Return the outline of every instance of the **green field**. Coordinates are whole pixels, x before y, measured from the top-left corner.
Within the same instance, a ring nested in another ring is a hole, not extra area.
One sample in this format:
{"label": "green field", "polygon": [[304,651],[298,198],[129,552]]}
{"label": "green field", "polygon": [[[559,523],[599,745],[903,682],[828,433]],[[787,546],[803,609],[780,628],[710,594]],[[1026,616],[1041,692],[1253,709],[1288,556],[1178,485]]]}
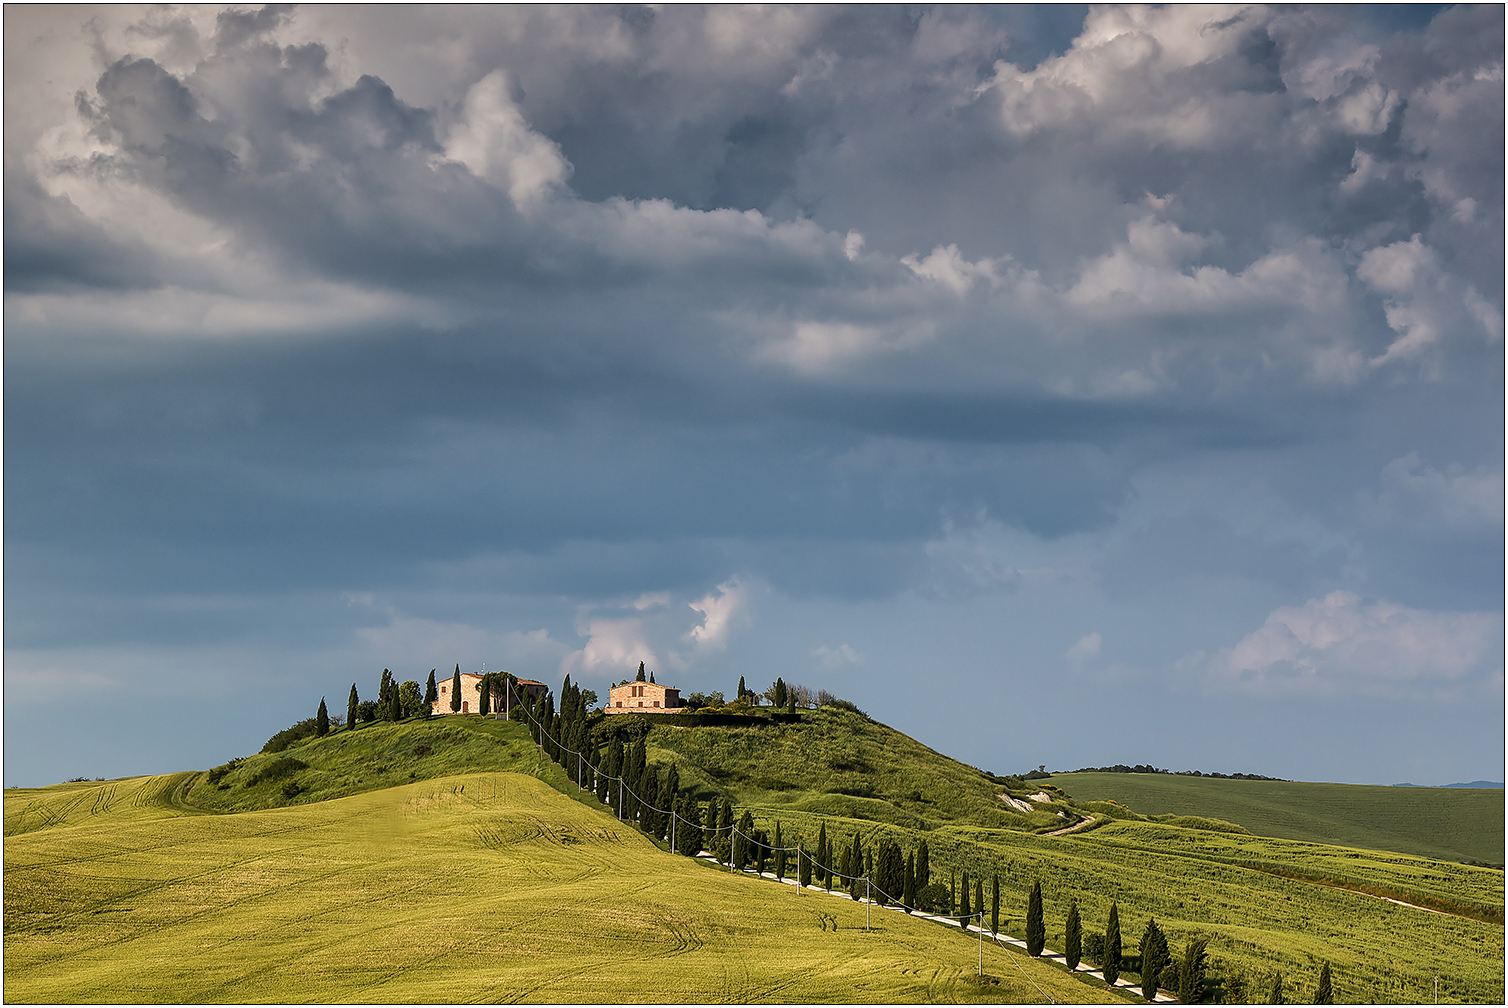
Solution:
{"label": "green field", "polygon": [[[197,773],[5,792],[5,994],[9,1001],[1037,1001],[1117,998],[1052,966],[989,951],[990,985],[971,980],[978,946],[957,930],[877,909],[875,932],[863,932],[864,906],[846,898],[806,894],[669,855],[565,781],[517,724],[464,715],[428,721],[371,724]],[[735,797],[760,824],[812,849],[820,826],[840,842],[859,832],[868,850],[884,835],[911,851],[925,837],[935,878],[1001,876],[1003,929],[1020,937],[1028,889],[1041,880],[1051,949],[1060,947],[1069,902],[1080,903],[1086,932],[1102,931],[1111,900],[1118,902],[1128,952],[1154,915],[1176,948],[1193,935],[1208,938],[1213,974],[1245,974],[1255,995],[1281,969],[1291,1002],[1310,999],[1321,963],[1331,964],[1338,1001],[1389,1003],[1428,1001],[1438,975],[1443,1002],[1503,1003],[1503,871],[1407,854],[1202,828],[1221,808],[1157,822],[1123,808],[1037,791],[1049,782],[993,778],[854,713],[822,709],[798,724],[739,729],[653,727],[627,715],[613,723],[646,731],[650,764],[676,762],[687,792]],[[1049,831],[1092,819],[1087,830],[1053,837]],[[1010,810],[1000,796],[1031,802],[1031,811]],[[1446,910],[1445,914],[1387,901],[1379,895]],[[1206,786],[1241,782],[1172,778]]]}
{"label": "green field", "polygon": [[1501,865],[1504,861],[1504,790],[1498,789],[1410,788],[1320,783],[1240,780],[1157,774],[1055,773],[1048,781],[1079,800],[1110,799],[1144,814],[1202,815],[1232,821],[1259,835],[1400,852],[1447,860],[1484,862]]}
{"label": "green field", "polygon": [[492,772],[439,778],[322,802],[218,815],[192,814],[183,805],[193,774],[6,792],[4,997],[11,1003],[126,1002],[772,1002],[1032,1002],[1045,992],[1058,1001],[1125,1000],[1025,956],[986,951],[987,985],[974,980],[978,943],[952,930],[886,910],[874,912],[874,931],[865,931],[861,904],[734,875],[664,853],[633,829],[525,774]]}

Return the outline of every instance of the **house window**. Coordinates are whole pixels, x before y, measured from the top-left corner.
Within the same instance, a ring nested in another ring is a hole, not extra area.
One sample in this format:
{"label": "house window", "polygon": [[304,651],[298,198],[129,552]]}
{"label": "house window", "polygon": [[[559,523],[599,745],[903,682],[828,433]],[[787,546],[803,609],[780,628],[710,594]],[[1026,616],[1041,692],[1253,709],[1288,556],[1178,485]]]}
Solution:
{"label": "house window", "polygon": [[616,707],[621,708],[623,707],[623,702],[619,700],[616,704]]}
{"label": "house window", "polygon": [[469,702],[463,701],[461,708],[461,712],[465,713],[469,712]]}
{"label": "house window", "polygon": [[659,701],[654,701],[652,705],[652,706],[657,708],[661,706]]}

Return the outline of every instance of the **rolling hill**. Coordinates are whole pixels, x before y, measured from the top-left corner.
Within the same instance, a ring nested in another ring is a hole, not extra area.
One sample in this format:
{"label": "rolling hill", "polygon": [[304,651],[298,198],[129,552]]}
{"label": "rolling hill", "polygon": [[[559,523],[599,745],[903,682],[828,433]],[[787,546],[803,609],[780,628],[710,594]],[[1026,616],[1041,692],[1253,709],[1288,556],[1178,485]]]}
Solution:
{"label": "rolling hill", "polygon": [[[999,985],[970,982],[975,945],[955,931],[883,911],[883,937],[853,931],[863,906],[848,900],[810,896],[670,855],[567,782],[560,768],[542,758],[522,725],[459,715],[430,721],[370,724],[196,773],[5,792],[6,993],[9,1000],[607,1000],[959,1000],[1081,1000],[1116,996],[1040,963],[987,962]],[[1215,974],[1244,977],[1256,992],[1280,969],[1291,1001],[1309,998],[1321,962],[1332,965],[1338,1000],[1396,1003],[1427,999],[1436,975],[1450,1000],[1503,1000],[1503,871],[1379,850],[1253,835],[1203,814],[1151,817],[1042,782],[988,776],[853,712],[824,708],[787,725],[679,727],[623,715],[613,727],[645,738],[651,765],[675,762],[686,794],[731,796],[762,826],[812,848],[819,828],[843,843],[857,833],[869,851],[884,837],[911,851],[925,837],[936,878],[1001,876],[1002,930],[1021,936],[1027,890],[1041,880],[1049,947],[1061,947],[1066,912],[1077,901],[1087,932],[1101,931],[1112,900],[1118,904],[1128,951],[1154,915],[1176,948],[1193,936],[1207,937]]]}
{"label": "rolling hill", "polygon": [[[977,943],[955,931],[896,913],[878,913],[868,932],[862,905],[730,874],[663,852],[632,828],[559,792],[559,769],[541,765],[519,727],[467,718],[467,725],[515,750],[515,770],[439,777],[329,800],[219,814],[196,813],[185,801],[205,774],[184,774],[6,792],[4,993],[11,1003],[126,1002],[360,1002],[565,1001],[569,1002],[974,1001],[1100,1001],[1125,999],[1022,956],[988,951],[989,984],[974,979]],[[362,761],[353,749],[358,730],[339,751],[331,738],[296,750],[330,770],[301,772],[308,779],[347,773]],[[410,746],[424,745],[436,725],[385,725],[366,741],[383,748],[408,733]]]}
{"label": "rolling hill", "polygon": [[1111,799],[1146,814],[1200,815],[1233,821],[1262,836],[1392,851],[1448,860],[1504,863],[1504,791],[1483,789],[1412,788],[1301,782],[1225,779],[1159,774],[1111,773],[1054,774],[1049,781],[1080,800]]}

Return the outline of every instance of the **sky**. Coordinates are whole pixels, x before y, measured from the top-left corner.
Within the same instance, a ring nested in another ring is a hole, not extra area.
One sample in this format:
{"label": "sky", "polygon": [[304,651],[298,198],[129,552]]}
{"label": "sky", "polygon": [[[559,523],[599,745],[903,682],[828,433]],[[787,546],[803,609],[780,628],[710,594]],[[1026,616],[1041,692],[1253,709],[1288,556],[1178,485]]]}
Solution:
{"label": "sky", "polygon": [[248,753],[326,699],[340,713],[352,682],[371,699],[385,667],[403,681],[459,666],[605,690],[644,663],[683,694],[789,681],[835,693],[938,750],[997,774],[1122,763],[1355,783],[1501,781],[1504,761],[1504,16],[1502,7],[214,7],[5,6],[4,784],[202,769]]}

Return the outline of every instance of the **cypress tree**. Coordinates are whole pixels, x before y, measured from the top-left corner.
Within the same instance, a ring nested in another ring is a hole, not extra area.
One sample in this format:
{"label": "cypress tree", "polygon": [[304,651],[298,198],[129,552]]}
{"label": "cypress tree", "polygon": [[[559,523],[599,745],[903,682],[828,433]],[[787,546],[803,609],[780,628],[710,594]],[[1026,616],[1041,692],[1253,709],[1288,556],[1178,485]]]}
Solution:
{"label": "cypress tree", "polygon": [[438,690],[435,675],[437,669],[432,669],[426,684],[424,696],[424,704],[431,709],[438,700]]}
{"label": "cypress tree", "polygon": [[682,802],[681,821],[678,826],[676,836],[679,853],[688,857],[696,857],[703,848],[703,836],[700,804],[689,799]]}
{"label": "cypress tree", "polygon": [[830,873],[829,862],[830,856],[825,821],[820,824],[816,855],[817,863],[817,870],[819,878],[825,881],[830,892]]}
{"label": "cypress tree", "polygon": [[356,685],[354,681],[349,694],[348,701],[347,720],[346,725],[348,731],[356,727],[359,710],[359,699]]}
{"label": "cypress tree", "polygon": [[478,711],[483,717],[491,714],[491,687],[492,673],[483,675],[477,686],[479,696]]}
{"label": "cypress tree", "polygon": [[949,874],[949,904],[947,912],[951,917],[958,904],[957,895],[956,874],[954,870],[950,869]]}
{"label": "cypress tree", "polygon": [[1314,1002],[1317,1005],[1329,1005],[1334,1004],[1330,966],[1327,961],[1322,966]]}
{"label": "cypress tree", "polygon": [[850,894],[852,899],[858,900],[862,898],[864,877],[864,854],[859,833],[855,833],[853,838],[849,861],[851,878],[850,883]]}
{"label": "cypress tree", "polygon": [[725,798],[722,806],[723,810],[720,820],[720,826],[725,832],[725,834],[729,839],[730,846],[733,829],[733,807],[730,799]]}
{"label": "cypress tree", "polygon": [[1029,898],[1026,920],[1026,942],[1028,954],[1034,957],[1040,957],[1045,943],[1045,927],[1043,905],[1039,880],[1034,882]]}
{"label": "cypress tree", "polygon": [[769,856],[768,835],[761,830],[756,830],[754,834],[754,843],[757,874],[763,876],[765,869],[765,863]]}
{"label": "cypress tree", "polygon": [[870,895],[881,905],[887,905],[900,896],[903,880],[904,868],[898,847],[889,839],[881,839],[875,847],[873,853],[873,869],[870,876],[873,888]]}
{"label": "cypress tree", "polygon": [[595,791],[598,801],[602,803],[610,803],[617,783],[611,780],[610,776],[617,776],[617,768],[612,763],[612,744],[617,741],[615,737],[609,744],[606,754],[599,756],[599,771],[595,777]]}
{"label": "cypress tree", "polygon": [[785,874],[787,857],[783,844],[781,823],[777,821],[775,825],[775,830],[773,842],[774,850],[774,866],[777,880],[784,880]]}
{"label": "cypress tree", "polygon": [[1163,968],[1168,965],[1171,957],[1164,937],[1154,918],[1149,918],[1140,943],[1142,989],[1145,1000],[1154,1001],[1158,988],[1158,980]]}
{"label": "cypress tree", "polygon": [[382,674],[378,694],[378,716],[383,720],[390,720],[392,692],[394,687],[391,671],[385,668]]}
{"label": "cypress tree", "polygon": [[962,872],[958,913],[961,927],[967,928],[968,920],[972,912],[969,889],[969,877],[967,872]]}
{"label": "cypress tree", "polygon": [[745,702],[746,687],[744,677],[740,676],[738,685],[736,702],[742,703]]}
{"label": "cypress tree", "polygon": [[984,904],[982,882],[982,878],[975,878],[974,899],[975,912],[979,919],[981,930],[984,924],[983,916],[984,912]]}
{"label": "cypress tree", "polygon": [[1107,984],[1114,985],[1119,976],[1121,961],[1122,947],[1117,903],[1113,902],[1109,912],[1105,935],[1105,947],[1102,974]]}
{"label": "cypress tree", "polygon": [[1282,975],[1280,971],[1275,971],[1272,980],[1267,1003],[1274,1005],[1281,1005],[1285,1003],[1284,996],[1284,988]]}
{"label": "cypress tree", "polygon": [[450,687],[450,708],[452,712],[460,712],[462,700],[461,695],[461,682],[459,665],[457,663]]}
{"label": "cypress tree", "polygon": [[646,682],[645,664],[642,660],[639,664],[638,670],[635,682]]}
{"label": "cypress tree", "polygon": [[998,934],[999,926],[1000,891],[998,873],[992,875],[991,920],[991,934]]}
{"label": "cypress tree", "polygon": [[772,689],[773,697],[773,705],[777,708],[786,706],[787,694],[787,689],[782,678],[777,677]]}
{"label": "cypress tree", "polygon": [[1080,962],[1082,954],[1082,940],[1080,916],[1077,901],[1071,903],[1065,927],[1065,964],[1070,971],[1076,970]]}
{"label": "cypress tree", "polygon": [[918,892],[930,883],[930,874],[928,844],[923,838],[919,843],[917,852],[916,875],[915,882]]}
{"label": "cypress tree", "polygon": [[[674,812],[677,808],[677,802],[680,792],[678,767],[672,763],[667,770],[667,779],[669,791],[667,803],[663,803],[661,807],[670,809]],[[668,838],[671,825],[668,817],[664,827]],[[679,837],[679,824],[676,828],[677,840]]]}
{"label": "cypress tree", "polygon": [[403,718],[403,711],[401,698],[398,686],[394,685],[390,688],[389,695],[390,699],[388,720],[396,722]]}
{"label": "cypress tree", "polygon": [[655,681],[653,672],[649,672],[649,682],[654,683]]}
{"label": "cypress tree", "polygon": [[733,868],[743,872],[743,866],[748,865],[749,855],[749,843],[748,838],[754,829],[754,822],[747,811],[739,819],[739,824],[733,834]]}
{"label": "cypress tree", "polygon": [[316,736],[321,737],[329,733],[329,718],[325,698],[322,696],[316,715]]}
{"label": "cypress tree", "polygon": [[798,846],[797,852],[798,868],[798,883],[803,888],[810,887],[812,882],[812,869],[811,860],[805,849],[804,842]]}
{"label": "cypress tree", "polygon": [[905,863],[902,892],[902,901],[906,912],[911,914],[916,902],[915,865],[915,851],[907,855]]}
{"label": "cypress tree", "polygon": [[[1196,937],[1189,940],[1186,945],[1183,960],[1180,966],[1178,997],[1180,1002],[1190,1004],[1199,1002],[1203,998],[1206,961],[1206,938]],[[1328,973],[1324,979],[1328,980]]]}

